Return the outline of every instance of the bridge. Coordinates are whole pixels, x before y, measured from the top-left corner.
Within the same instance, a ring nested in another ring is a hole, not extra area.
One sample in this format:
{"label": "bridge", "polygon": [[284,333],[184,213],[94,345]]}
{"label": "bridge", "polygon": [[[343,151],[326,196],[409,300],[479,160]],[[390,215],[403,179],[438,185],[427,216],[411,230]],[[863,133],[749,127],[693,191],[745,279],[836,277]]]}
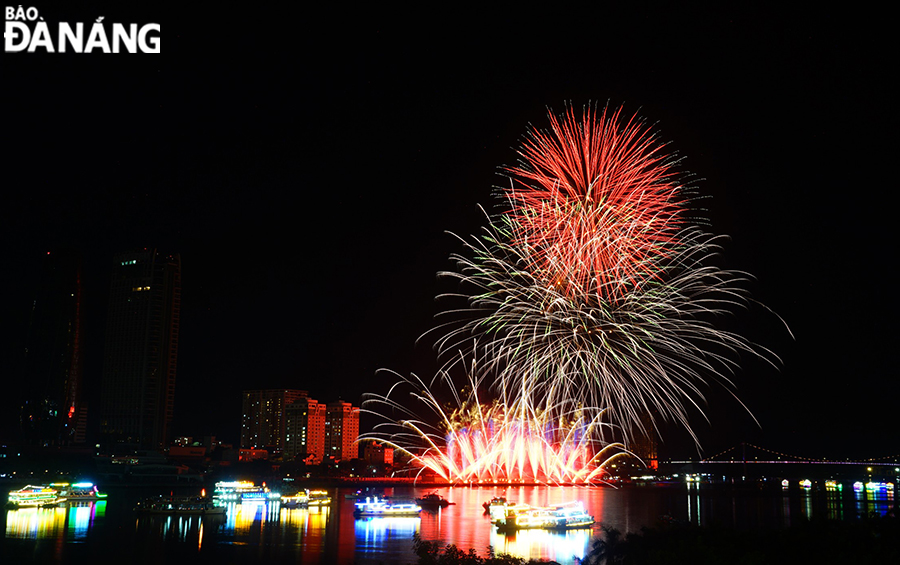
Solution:
{"label": "bridge", "polygon": [[660,466],[668,466],[670,470],[681,467],[690,467],[692,472],[704,472],[729,475],[742,475],[775,476],[794,475],[798,473],[822,475],[827,474],[863,476],[900,477],[900,454],[873,458],[836,460],[832,459],[804,457],[785,453],[746,443],[741,443],[708,458],[693,460],[676,460],[660,461]]}

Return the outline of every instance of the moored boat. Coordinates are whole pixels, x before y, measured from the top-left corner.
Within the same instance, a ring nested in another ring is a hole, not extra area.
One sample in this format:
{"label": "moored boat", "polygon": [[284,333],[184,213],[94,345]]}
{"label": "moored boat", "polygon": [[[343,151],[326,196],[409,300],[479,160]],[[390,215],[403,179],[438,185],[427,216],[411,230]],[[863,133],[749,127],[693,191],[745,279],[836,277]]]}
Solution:
{"label": "moored boat", "polygon": [[311,506],[320,506],[329,505],[331,502],[331,498],[327,490],[311,490],[307,492],[309,498],[308,505]]}
{"label": "moored boat", "polygon": [[30,507],[47,507],[57,505],[66,500],[61,495],[59,490],[51,486],[41,485],[29,485],[18,490],[9,492],[8,497],[8,505],[13,508]]}
{"label": "moored boat", "polygon": [[308,507],[309,497],[306,491],[301,491],[293,495],[285,495],[281,497],[281,506],[288,509],[299,508],[304,508]]}
{"label": "moored boat", "polygon": [[419,504],[422,508],[429,509],[444,508],[452,504],[454,504],[436,493],[431,493],[415,499],[417,504]]}
{"label": "moored boat", "polygon": [[258,485],[250,481],[225,481],[215,483],[214,498],[226,502],[247,503],[277,501],[282,499],[281,494],[266,487],[265,483]]}
{"label": "moored boat", "polygon": [[299,492],[293,495],[281,496],[281,505],[285,508],[301,508],[330,505],[331,501],[331,497],[326,490],[307,490]]}

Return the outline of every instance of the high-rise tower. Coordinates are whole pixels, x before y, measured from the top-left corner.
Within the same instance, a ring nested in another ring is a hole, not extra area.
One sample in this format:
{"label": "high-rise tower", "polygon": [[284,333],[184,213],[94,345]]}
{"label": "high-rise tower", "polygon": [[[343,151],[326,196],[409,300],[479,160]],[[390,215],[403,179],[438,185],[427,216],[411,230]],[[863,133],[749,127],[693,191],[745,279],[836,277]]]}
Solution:
{"label": "high-rise tower", "polygon": [[154,248],[115,255],[113,263],[106,331],[100,405],[101,433],[107,443],[120,443],[129,446],[155,449],[165,446],[170,439],[173,414],[180,313],[181,265],[179,255],[161,255]]}
{"label": "high-rise tower", "polygon": [[350,403],[339,400],[327,404],[325,428],[325,457],[333,457],[336,461],[357,459],[357,443],[359,432],[359,407],[353,407]]}
{"label": "high-rise tower", "polygon": [[82,401],[82,295],[80,254],[72,250],[46,252],[35,289],[26,336],[23,379],[19,382],[19,408],[20,438],[24,443],[34,445],[66,445],[85,442],[86,407]]}
{"label": "high-rise tower", "polygon": [[240,446],[244,448],[264,448],[279,451],[283,450],[285,446],[286,429],[285,408],[294,402],[307,396],[307,391],[290,389],[268,389],[264,390],[250,390],[242,392],[242,420]]}
{"label": "high-rise tower", "polygon": [[285,419],[286,425],[284,453],[285,460],[291,460],[297,458],[313,464],[321,463],[324,456],[325,447],[325,435],[326,405],[308,397],[303,397],[285,406]]}

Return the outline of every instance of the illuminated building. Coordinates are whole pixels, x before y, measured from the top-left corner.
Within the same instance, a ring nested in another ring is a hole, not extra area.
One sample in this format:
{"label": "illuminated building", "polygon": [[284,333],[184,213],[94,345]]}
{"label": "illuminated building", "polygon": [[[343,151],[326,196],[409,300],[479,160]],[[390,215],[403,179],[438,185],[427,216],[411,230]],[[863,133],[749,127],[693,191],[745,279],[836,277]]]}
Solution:
{"label": "illuminated building", "polygon": [[647,467],[654,470],[658,469],[658,443],[656,437],[656,432],[651,419],[647,414],[641,418],[644,428],[644,432],[637,431],[628,446],[629,451],[642,460]]}
{"label": "illuminated building", "polygon": [[81,256],[73,251],[52,251],[43,255],[39,279],[36,283],[26,335],[23,375],[20,381],[19,408],[19,427],[22,441],[34,445],[65,445],[85,442],[86,418],[86,404],[82,398],[82,315]]}
{"label": "illuminated building", "polygon": [[157,449],[168,445],[174,406],[175,380],[180,316],[181,264],[179,255],[161,255],[153,248],[116,255],[113,260],[101,387],[100,425],[105,442]]}
{"label": "illuminated building", "polygon": [[326,405],[308,397],[303,397],[286,406],[285,411],[286,429],[284,449],[284,458],[305,460],[310,463],[317,464],[322,461],[325,450],[325,435]]}
{"label": "illuminated building", "polygon": [[373,440],[365,441],[363,448],[363,459],[368,464],[383,464],[389,466],[393,464],[393,448],[382,443],[377,442]]}
{"label": "illuminated building", "polygon": [[359,407],[353,407],[350,403],[338,400],[327,404],[325,427],[325,455],[333,457],[335,461],[357,459],[357,443],[359,432]]}
{"label": "illuminated building", "polygon": [[248,390],[242,392],[242,418],[240,448],[271,448],[274,452],[282,451],[285,447],[286,427],[285,408],[292,403],[307,396],[307,391],[287,389],[268,389],[264,390]]}

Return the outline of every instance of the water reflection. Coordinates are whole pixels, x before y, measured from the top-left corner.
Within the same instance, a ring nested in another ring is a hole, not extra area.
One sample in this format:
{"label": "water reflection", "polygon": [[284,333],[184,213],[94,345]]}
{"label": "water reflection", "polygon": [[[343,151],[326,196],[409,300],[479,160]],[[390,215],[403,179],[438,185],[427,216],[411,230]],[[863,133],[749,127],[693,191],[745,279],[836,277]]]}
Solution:
{"label": "water reflection", "polygon": [[826,516],[830,519],[842,520],[844,517],[842,492],[843,488],[841,484],[833,481],[826,481]]}
{"label": "water reflection", "polygon": [[693,481],[689,481],[686,483],[687,487],[687,522],[698,525],[701,524],[701,510],[700,487],[700,483]]}
{"label": "water reflection", "polygon": [[316,506],[318,507],[288,509],[282,508],[280,511],[280,519],[283,531],[295,530],[305,535],[324,530],[328,520],[331,510],[330,506]]}
{"label": "water reflection", "polygon": [[599,524],[604,518],[604,501],[611,493],[605,488],[565,487],[464,487],[437,489],[436,493],[455,503],[441,510],[422,512],[422,538],[429,541],[445,541],[456,545],[464,551],[472,548],[480,555],[485,555],[489,545],[497,554],[504,553],[520,558],[553,560],[565,564],[573,563],[585,555],[594,532],[589,528],[566,531],[532,530],[521,530],[517,532],[501,533],[492,524],[482,505],[494,497],[503,497],[512,503],[522,503],[534,506],[547,506],[574,501],[583,501],[588,511]]}
{"label": "water reflection", "polygon": [[[135,501],[155,493],[123,491],[118,497],[110,497],[111,513],[107,513],[107,501],[89,502],[56,508],[27,508],[6,511],[6,537],[13,548],[28,556],[35,548],[52,554],[58,563],[80,562],[70,555],[86,556],[99,547],[139,548],[164,563],[173,551],[186,559],[211,557],[224,563],[251,559],[261,562],[289,560],[305,563],[350,563],[367,564],[414,561],[412,538],[417,532],[423,540],[455,545],[485,555],[488,548],[524,559],[546,559],[569,565],[583,558],[603,524],[626,534],[666,519],[703,524],[717,523],[740,528],[791,526],[791,521],[821,517],[844,519],[890,512],[897,505],[893,483],[844,483],[817,483],[805,490],[794,480],[788,489],[775,488],[756,492],[709,485],[622,488],[546,487],[468,487],[444,488],[396,487],[391,494],[402,499],[434,492],[455,503],[445,508],[422,512],[418,518],[353,518],[353,498],[345,498],[343,490],[336,490],[330,506],[288,509],[275,502],[252,504],[228,504],[225,516],[165,516],[139,515],[133,512]],[[481,504],[497,496],[539,507],[580,499],[596,521],[595,528],[562,532],[527,530],[504,534],[493,527]]]}
{"label": "water reflection", "polygon": [[864,484],[860,482],[853,483],[854,496],[856,504],[856,514],[860,516],[883,515],[887,513],[893,507],[894,495],[894,487],[893,483],[883,483],[869,482]]}
{"label": "water reflection", "polygon": [[496,553],[505,553],[519,558],[549,560],[561,562],[568,562],[584,558],[585,552],[591,538],[592,532],[590,528],[558,532],[553,532],[545,530],[521,530],[517,532],[506,534],[498,532],[496,528],[491,528],[490,539],[490,544]]}
{"label": "water reflection", "polygon": [[242,504],[230,501],[226,506],[226,529],[233,532],[235,536],[240,537],[248,535],[252,528],[258,530],[262,529],[263,525],[268,522],[277,522],[279,517],[280,505],[276,503],[269,503],[262,501]]}
{"label": "water reflection", "polygon": [[180,542],[187,546],[195,546],[198,552],[210,544],[223,544],[248,548],[261,546],[279,548],[284,552],[297,553],[298,558],[317,562],[325,552],[327,543],[326,527],[333,510],[328,506],[305,508],[284,508],[277,502],[239,503],[231,502],[226,505],[225,516],[140,516],[135,519],[137,538],[143,540],[163,540],[169,542]]}
{"label": "water reflection", "polygon": [[408,541],[412,539],[414,534],[419,532],[421,524],[421,517],[392,517],[388,518],[378,517],[355,519],[355,531],[357,543],[357,550],[365,553],[367,548],[379,547],[393,538],[400,538]]}
{"label": "water reflection", "polygon": [[60,539],[65,538],[72,541],[80,541],[86,539],[91,528],[97,518],[101,518],[105,515],[106,501],[71,503],[67,506],[47,508],[25,508],[8,510],[6,516],[6,537],[18,539]]}
{"label": "water reflection", "polygon": [[216,532],[224,527],[226,519],[224,516],[207,516],[187,515],[183,516],[149,515],[144,515],[135,518],[135,531],[140,539],[157,539],[172,542],[181,542],[201,548],[204,543],[211,543]]}
{"label": "water reflection", "polygon": [[[67,523],[68,523],[67,533],[68,539],[77,540],[82,540],[86,538],[91,525],[95,516],[96,505],[92,502],[72,503],[68,509]],[[106,502],[103,500],[104,511]]]}

